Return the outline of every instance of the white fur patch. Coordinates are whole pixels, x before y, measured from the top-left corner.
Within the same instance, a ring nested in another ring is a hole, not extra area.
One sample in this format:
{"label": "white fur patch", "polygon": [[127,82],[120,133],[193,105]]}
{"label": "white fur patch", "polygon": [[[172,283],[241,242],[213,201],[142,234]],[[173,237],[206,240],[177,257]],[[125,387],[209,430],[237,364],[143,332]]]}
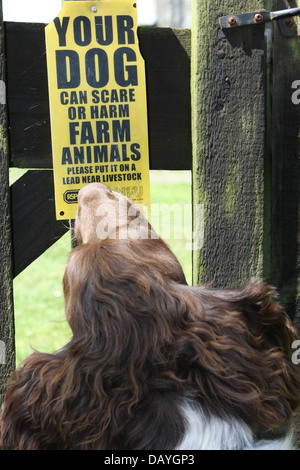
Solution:
{"label": "white fur patch", "polygon": [[186,421],[186,434],[176,448],[176,450],[290,450],[293,448],[291,436],[286,436],[283,440],[267,441],[261,441],[255,442],[250,428],[244,423],[235,419],[229,419],[226,421],[214,416],[208,417],[199,409],[195,408],[188,403],[184,403],[186,404],[182,407]]}

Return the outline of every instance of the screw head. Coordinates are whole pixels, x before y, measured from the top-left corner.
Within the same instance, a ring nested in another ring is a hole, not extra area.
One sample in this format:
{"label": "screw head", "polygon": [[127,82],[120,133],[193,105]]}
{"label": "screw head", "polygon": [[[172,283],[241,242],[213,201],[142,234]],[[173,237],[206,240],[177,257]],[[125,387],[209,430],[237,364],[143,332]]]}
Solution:
{"label": "screw head", "polygon": [[262,23],[263,21],[263,15],[260,13],[255,13],[254,18],[255,23]]}
{"label": "screw head", "polygon": [[236,17],[232,16],[228,18],[227,22],[230,27],[232,27],[237,26],[238,22]]}
{"label": "screw head", "polygon": [[91,8],[92,12],[97,12],[97,7],[96,6],[92,6]]}
{"label": "screw head", "polygon": [[217,52],[217,56],[221,59],[224,59],[225,58],[225,54],[226,55],[224,50],[220,50]]}
{"label": "screw head", "polygon": [[291,28],[294,24],[294,20],[291,18],[290,18],[285,21],[285,22],[287,26],[287,27]]}

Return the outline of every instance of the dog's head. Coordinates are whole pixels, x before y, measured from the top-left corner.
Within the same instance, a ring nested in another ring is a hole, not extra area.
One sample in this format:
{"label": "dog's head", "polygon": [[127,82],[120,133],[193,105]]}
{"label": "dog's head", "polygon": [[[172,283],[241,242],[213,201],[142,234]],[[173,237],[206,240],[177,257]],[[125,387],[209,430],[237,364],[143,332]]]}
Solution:
{"label": "dog's head", "polygon": [[109,239],[158,239],[159,237],[145,218],[141,209],[120,193],[114,192],[104,185],[99,183],[93,183],[84,187],[79,191],[78,198],[78,208],[76,217],[75,232],[75,237],[80,244],[91,243],[96,243],[102,240]]}

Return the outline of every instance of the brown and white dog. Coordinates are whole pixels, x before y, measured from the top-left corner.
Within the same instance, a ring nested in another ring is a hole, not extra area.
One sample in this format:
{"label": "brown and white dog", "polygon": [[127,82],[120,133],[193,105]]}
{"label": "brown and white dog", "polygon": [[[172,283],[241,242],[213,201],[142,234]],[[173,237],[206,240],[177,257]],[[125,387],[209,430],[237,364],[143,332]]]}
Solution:
{"label": "brown and white dog", "polygon": [[80,190],[75,232],[79,245],[71,252],[64,278],[66,314],[73,333],[72,341],[56,354],[35,353],[26,359],[12,376],[5,399],[0,420],[0,449],[146,449],[150,450],[175,449],[189,450],[206,449],[284,449],[292,447],[289,425],[293,412],[300,404],[300,374],[298,366],[292,363],[292,344],[296,337],[288,317],[274,299],[275,289],[254,279],[241,288],[221,290],[206,287],[188,286],[179,262],[167,246],[155,233],[137,207],[124,197],[99,184],[91,184]]}

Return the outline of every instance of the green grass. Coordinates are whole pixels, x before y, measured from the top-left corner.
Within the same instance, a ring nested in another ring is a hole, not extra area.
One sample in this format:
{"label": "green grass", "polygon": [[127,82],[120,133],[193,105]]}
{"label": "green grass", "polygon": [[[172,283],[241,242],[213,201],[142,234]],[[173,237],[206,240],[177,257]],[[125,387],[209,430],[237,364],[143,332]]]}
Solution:
{"label": "green grass", "polygon": [[[14,292],[17,363],[32,353],[33,349],[46,352],[53,352],[61,348],[70,339],[71,331],[65,319],[62,280],[67,260],[71,248],[70,234],[66,234],[14,280]],[[156,172],[151,172],[151,201],[154,205],[165,204],[165,210],[158,214],[154,211],[151,217],[151,222],[155,229],[162,235],[170,233],[170,237],[164,239],[177,256],[183,267],[188,283],[192,281],[191,251],[189,246],[190,238],[182,238],[184,234],[191,234],[191,213],[185,215],[181,223],[178,214],[185,203],[190,210],[191,196],[190,172]],[[175,204],[175,217],[169,217],[169,207]],[[17,177],[21,176],[21,172],[12,171],[11,184]]]}

